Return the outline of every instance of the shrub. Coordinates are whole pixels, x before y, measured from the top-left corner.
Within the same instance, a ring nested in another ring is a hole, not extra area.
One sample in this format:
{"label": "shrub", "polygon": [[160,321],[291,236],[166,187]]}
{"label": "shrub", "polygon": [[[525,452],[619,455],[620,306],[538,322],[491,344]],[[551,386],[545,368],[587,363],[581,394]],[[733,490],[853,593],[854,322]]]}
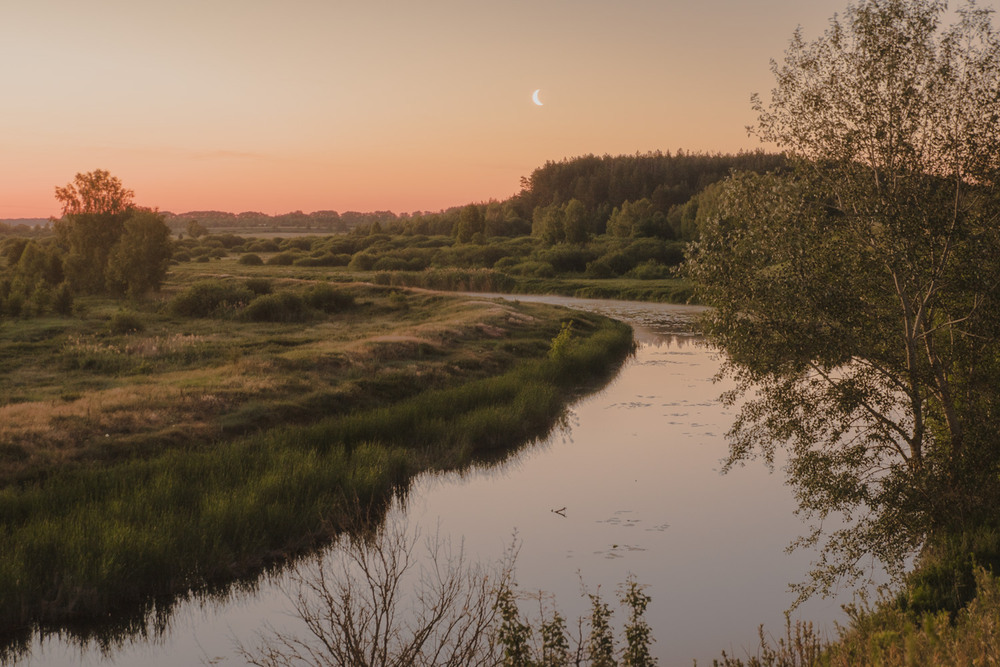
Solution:
{"label": "shrub", "polygon": [[332,313],[344,310],[353,307],[355,303],[354,297],[338,290],[328,285],[317,285],[309,289],[305,294],[305,300],[308,305],[313,308],[328,313]]}
{"label": "shrub", "polygon": [[272,240],[266,239],[257,239],[245,245],[246,250],[253,252],[267,252],[265,253],[279,252],[280,248],[277,243]]}
{"label": "shrub", "polygon": [[555,277],[556,273],[552,265],[547,262],[539,261],[526,261],[509,268],[509,272],[513,274],[532,277],[545,278]]}
{"label": "shrub", "polygon": [[267,265],[286,266],[291,266],[300,255],[296,252],[286,251],[287,252],[282,252],[267,259],[266,263]]}
{"label": "shrub", "polygon": [[272,291],[272,284],[270,279],[264,278],[250,278],[245,281],[245,286],[256,295],[270,294]]}
{"label": "shrub", "polygon": [[264,322],[298,322],[307,319],[307,311],[305,301],[299,296],[290,292],[280,292],[278,293],[259,296],[249,303],[244,312],[245,317],[251,321]]}
{"label": "shrub", "polygon": [[354,255],[348,265],[348,269],[356,271],[368,271],[372,269],[377,260],[375,255],[364,252],[359,252]]}
{"label": "shrub", "polygon": [[346,266],[351,259],[350,255],[342,254],[333,254],[329,252],[325,252],[317,255],[299,258],[293,262],[297,266],[309,266],[314,267],[323,266],[327,267],[338,266]]}
{"label": "shrub", "polygon": [[239,236],[229,233],[224,234],[214,234],[205,238],[203,243],[217,247],[223,247],[227,249],[232,249],[244,243],[245,239]]}
{"label": "shrub", "polygon": [[590,278],[605,279],[614,278],[616,275],[614,271],[608,263],[602,259],[599,259],[592,262],[588,263],[585,275]]}
{"label": "shrub", "polygon": [[262,259],[258,254],[249,253],[241,256],[238,261],[241,265],[259,266],[264,264]]}
{"label": "shrub", "polygon": [[559,245],[537,253],[536,259],[549,263],[558,273],[569,272],[585,272],[588,263],[595,259],[594,251],[583,247],[564,245]]}
{"label": "shrub", "polygon": [[294,238],[286,239],[280,242],[279,246],[283,251],[287,250],[312,251],[313,238],[301,237],[298,238]]}
{"label": "shrub", "polygon": [[145,330],[145,325],[139,316],[133,312],[124,310],[120,310],[112,316],[109,327],[112,334],[118,335],[122,335],[141,332]]}
{"label": "shrub", "polygon": [[386,256],[378,259],[372,266],[372,270],[381,271],[399,271],[408,270],[409,266],[409,262],[405,259],[401,257]]}
{"label": "shrub", "polygon": [[245,306],[255,295],[244,285],[213,280],[198,281],[175,297],[170,305],[170,310],[174,315],[193,317],[207,317],[217,311],[226,307],[234,308]]}
{"label": "shrub", "polygon": [[653,280],[666,278],[670,277],[670,268],[652,259],[639,264],[626,274],[626,277],[644,280]]}
{"label": "shrub", "polygon": [[520,261],[516,258],[511,256],[506,256],[501,258],[495,262],[492,268],[495,270],[502,271],[507,270],[516,265]]}

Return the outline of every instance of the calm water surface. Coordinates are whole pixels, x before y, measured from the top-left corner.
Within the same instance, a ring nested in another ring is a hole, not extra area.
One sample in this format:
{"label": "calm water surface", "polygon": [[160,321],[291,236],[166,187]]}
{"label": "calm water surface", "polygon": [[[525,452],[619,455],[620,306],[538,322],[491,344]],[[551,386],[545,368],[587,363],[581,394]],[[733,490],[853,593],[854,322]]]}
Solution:
{"label": "calm water surface", "polygon": [[[784,547],[805,528],[793,514],[795,503],[780,474],[752,465],[721,476],[718,469],[727,449],[724,436],[734,416],[716,400],[727,385],[713,382],[720,363],[716,354],[690,333],[690,321],[700,310],[693,307],[549,297],[517,297],[561,303],[610,315],[634,324],[639,348],[612,384],[572,406],[565,425],[545,441],[531,445],[500,468],[418,477],[398,514],[425,534],[437,532],[464,543],[467,555],[489,562],[499,558],[515,532],[521,544],[516,576],[522,590],[552,592],[564,616],[573,619],[587,612],[588,603],[581,595],[581,581],[613,603],[616,587],[632,573],[653,598],[647,613],[661,665],[708,665],[724,651],[742,658],[756,646],[758,624],[776,634],[784,629],[784,611],[794,599],[786,584],[803,578],[813,553],[785,554]],[[104,652],[92,646],[81,648],[59,638],[37,639],[28,665],[140,665],[144,667],[196,664],[241,665],[233,649],[234,640],[250,643],[265,623],[280,628],[298,628],[282,589],[288,577],[276,575],[263,582],[255,595],[234,595],[227,603],[185,603],[173,617],[168,632],[157,639],[133,642]],[[833,634],[834,622],[845,618],[840,605],[851,600],[846,594],[839,599],[809,601],[795,613]],[[551,511],[565,507],[565,517]]]}

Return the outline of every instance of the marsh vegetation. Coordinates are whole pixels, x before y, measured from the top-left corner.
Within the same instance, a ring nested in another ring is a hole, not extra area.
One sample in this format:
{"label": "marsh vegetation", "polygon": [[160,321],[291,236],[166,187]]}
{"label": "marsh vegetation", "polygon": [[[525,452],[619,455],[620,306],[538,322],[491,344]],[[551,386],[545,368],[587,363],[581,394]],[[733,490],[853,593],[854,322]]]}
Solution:
{"label": "marsh vegetation", "polygon": [[182,592],[248,574],[330,538],[349,520],[350,507],[377,508],[418,470],[454,468],[479,459],[502,458],[512,447],[548,430],[571,395],[603,377],[631,350],[629,328],[595,317],[572,315],[575,338],[558,357],[548,353],[566,312],[535,305],[494,304],[368,285],[340,285],[297,279],[240,279],[177,274],[154,299],[122,305],[100,296],[78,298],[75,316],[45,316],[4,322],[0,335],[5,350],[0,507],[4,524],[0,593],[3,626],[24,632],[34,623],[47,625],[100,618],[112,611],[143,614],[157,595]]}

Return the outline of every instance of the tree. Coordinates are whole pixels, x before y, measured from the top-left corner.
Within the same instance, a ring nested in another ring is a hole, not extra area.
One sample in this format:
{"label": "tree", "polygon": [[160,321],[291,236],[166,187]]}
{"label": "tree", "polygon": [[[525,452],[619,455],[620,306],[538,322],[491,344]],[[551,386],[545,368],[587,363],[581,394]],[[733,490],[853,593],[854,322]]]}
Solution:
{"label": "tree", "polygon": [[124,188],[120,180],[102,169],[83,174],[78,173],[72,182],[64,187],[55,189],[56,197],[63,207],[63,216],[55,225],[59,240],[68,250],[65,265],[67,277],[77,289],[84,292],[99,293],[106,289],[106,275],[108,260],[111,250],[121,237],[125,221],[130,215],[134,207],[132,190]]}
{"label": "tree", "polygon": [[565,240],[569,243],[580,244],[586,243],[588,236],[587,226],[588,222],[588,217],[586,209],[583,203],[577,199],[572,199],[563,206],[563,227],[565,236]]}
{"label": "tree", "polygon": [[[952,26],[941,27],[945,3],[932,0],[864,0],[833,19],[823,36],[808,43],[797,30],[781,64],[771,63],[777,82],[768,105],[755,96],[759,137],[784,149],[792,167],[780,174],[733,176],[720,193],[715,217],[704,221],[699,242],[690,247],[686,269],[704,301],[716,307],[707,320],[708,335],[730,355],[726,368],[738,387],[725,398],[744,401],[733,429],[727,469],[757,455],[772,464],[778,442],[787,448],[787,472],[803,513],[813,524],[798,545],[822,545],[820,560],[799,593],[825,592],[843,578],[857,579],[873,555],[898,576],[906,559],[937,535],[964,530],[994,514],[1000,495],[1000,447],[997,443],[1000,371],[1000,230],[996,191],[1000,167],[1000,43],[986,11],[967,3]],[[844,518],[843,527],[823,530],[837,516]]]}
{"label": "tree", "polygon": [[532,235],[541,238],[546,245],[552,245],[565,240],[564,217],[564,209],[558,204],[554,203],[548,206],[535,208],[532,217]]}
{"label": "tree", "polygon": [[107,291],[139,297],[162,284],[172,252],[169,230],[162,215],[153,210],[136,207],[133,200],[134,192],[125,188],[119,179],[102,170],[83,174],[78,173],[73,182],[62,188],[56,187],[56,197],[63,205],[63,217],[56,224],[58,239],[67,250],[63,264],[66,277],[75,289],[87,293],[103,293]]}
{"label": "tree", "polygon": [[161,214],[147,209],[138,209],[125,221],[122,235],[110,253],[108,261],[107,280],[113,291],[133,297],[140,297],[152,290],[159,289],[166,275],[173,250],[170,238],[170,231]]}
{"label": "tree", "polygon": [[459,243],[468,243],[473,239],[474,235],[483,233],[485,227],[483,214],[481,208],[474,204],[468,204],[461,209],[459,213],[458,223],[455,231],[456,238]]}
{"label": "tree", "polygon": [[208,232],[207,228],[196,219],[188,220],[186,227],[186,231],[189,237],[197,239],[201,236],[206,235]]}

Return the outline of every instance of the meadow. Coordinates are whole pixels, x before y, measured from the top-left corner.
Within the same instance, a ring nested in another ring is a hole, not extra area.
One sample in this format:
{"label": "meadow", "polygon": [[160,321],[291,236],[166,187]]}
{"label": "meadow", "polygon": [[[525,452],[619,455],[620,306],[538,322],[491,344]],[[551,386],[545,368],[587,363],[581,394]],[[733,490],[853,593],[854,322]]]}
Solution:
{"label": "meadow", "polygon": [[231,259],[175,264],[163,289],[148,299],[126,303],[95,296],[77,297],[72,315],[6,319],[0,329],[4,383],[0,397],[0,566],[0,627],[13,628],[12,640],[24,639],[32,626],[84,625],[116,614],[113,624],[136,623],[154,610],[169,607],[169,596],[201,590],[253,574],[324,542],[362,515],[373,516],[418,472],[500,460],[517,446],[551,429],[571,397],[608,378],[633,347],[630,329],[612,321],[537,304],[493,302],[355,281],[320,267],[247,266]]}

